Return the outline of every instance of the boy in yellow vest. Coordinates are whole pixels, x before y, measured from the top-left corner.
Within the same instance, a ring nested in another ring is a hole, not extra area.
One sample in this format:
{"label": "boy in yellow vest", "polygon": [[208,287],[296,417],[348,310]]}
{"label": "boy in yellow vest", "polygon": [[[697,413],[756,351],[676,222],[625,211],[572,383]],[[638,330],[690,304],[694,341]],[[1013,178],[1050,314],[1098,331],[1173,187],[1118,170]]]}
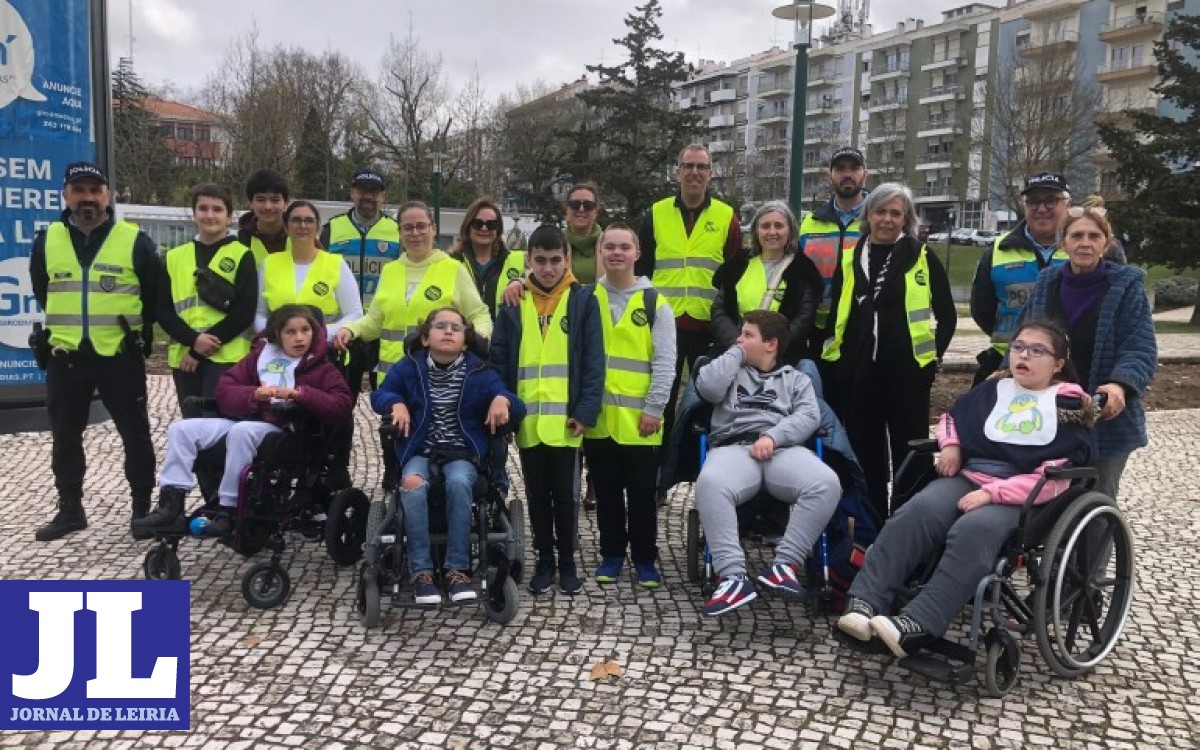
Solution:
{"label": "boy in yellow vest", "polygon": [[530,235],[528,255],[531,269],[525,282],[527,292],[518,307],[502,306],[498,311],[489,358],[504,377],[506,386],[527,404],[528,412],[517,437],[538,564],[528,586],[533,594],[542,594],[551,588],[557,567],[560,591],[571,596],[583,588],[575,563],[578,511],[579,448],[586,428],[595,426],[600,414],[606,363],[600,311],[592,287],[579,285],[572,273],[564,234],[556,226],[542,225]]}

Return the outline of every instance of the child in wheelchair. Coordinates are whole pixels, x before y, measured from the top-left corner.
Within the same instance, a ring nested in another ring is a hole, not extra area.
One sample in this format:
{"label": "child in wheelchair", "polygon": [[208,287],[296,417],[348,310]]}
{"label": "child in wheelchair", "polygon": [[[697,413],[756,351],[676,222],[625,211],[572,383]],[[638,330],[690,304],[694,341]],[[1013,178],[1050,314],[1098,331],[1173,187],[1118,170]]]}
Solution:
{"label": "child in wheelchair", "polygon": [[328,360],[325,330],[308,306],[289,304],[272,312],[262,333],[255,339],[250,354],[221,376],[216,391],[218,409],[225,417],[183,419],[172,424],[168,431],[167,450],[159,480],[160,493],[158,508],[132,525],[135,538],[147,538],[157,533],[186,533],[184,507],[186,495],[194,485],[193,468],[198,453],[226,440],[225,467],[218,490],[219,508],[204,531],[206,536],[229,537],[238,500],[242,472],[254,459],[258,447],[268,435],[283,432],[289,418],[271,405],[293,402],[330,427],[342,426],[351,416],[352,404],[349,388],[335,366]]}
{"label": "child in wheelchair", "polygon": [[[993,570],[1002,547],[1021,520],[1022,506],[1050,467],[1090,462],[1094,449],[1095,407],[1069,372],[1067,335],[1056,324],[1030,320],[1016,330],[1010,345],[1010,371],[1005,378],[988,380],[964,394],[940,420],[936,432],[940,453],[935,472],[940,475],[900,508],[884,526],[852,586],[846,613],[837,622],[838,629],[864,643],[877,636],[899,659],[914,653],[942,637],[965,602],[972,598],[980,581]],[[900,612],[892,614],[892,605],[911,576],[945,545],[933,574]],[[1047,480],[1034,502],[1043,506],[1067,489],[1070,480]]]}
{"label": "child in wheelchair", "polygon": [[401,468],[400,503],[402,507],[409,565],[416,604],[439,604],[443,597],[435,584],[429,526],[428,481],[440,477],[445,487],[447,538],[444,571],[450,601],[463,602],[477,598],[471,585],[470,542],[474,484],[488,456],[488,433],[511,432],[525,415],[524,403],[505,388],[499,374],[468,349],[474,337],[474,330],[459,311],[448,307],[433,311],[419,327],[419,342],[389,372],[381,386],[372,394],[372,406],[379,414],[390,414],[397,432],[396,451]]}
{"label": "child in wheelchair", "polygon": [[695,379],[698,395],[714,405],[709,436],[709,451],[696,483],[696,506],[720,583],[702,610],[708,616],[720,615],[750,602],[758,595],[746,573],[746,563],[738,532],[737,507],[753,499],[764,488],[774,497],[792,505],[784,536],[776,548],[775,562],[756,579],[765,587],[801,598],[806,595],[803,579],[804,563],[836,509],[842,490],[837,474],[804,445],[820,427],[820,414],[816,395],[808,377],[790,366],[778,366],[778,355],[788,347],[788,320],[778,313],[758,310],[746,313],[736,345],[697,371]]}

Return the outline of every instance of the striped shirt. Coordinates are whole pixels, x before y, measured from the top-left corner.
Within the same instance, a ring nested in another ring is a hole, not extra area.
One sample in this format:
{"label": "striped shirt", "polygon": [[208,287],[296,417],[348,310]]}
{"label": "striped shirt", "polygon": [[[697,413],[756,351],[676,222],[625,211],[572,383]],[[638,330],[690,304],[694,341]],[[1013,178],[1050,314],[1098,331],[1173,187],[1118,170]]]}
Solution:
{"label": "striped shirt", "polygon": [[437,448],[445,450],[463,450],[469,448],[466,437],[461,428],[458,411],[466,374],[465,355],[460,355],[456,360],[448,365],[440,365],[429,356],[429,406],[431,418],[431,425],[425,453]]}

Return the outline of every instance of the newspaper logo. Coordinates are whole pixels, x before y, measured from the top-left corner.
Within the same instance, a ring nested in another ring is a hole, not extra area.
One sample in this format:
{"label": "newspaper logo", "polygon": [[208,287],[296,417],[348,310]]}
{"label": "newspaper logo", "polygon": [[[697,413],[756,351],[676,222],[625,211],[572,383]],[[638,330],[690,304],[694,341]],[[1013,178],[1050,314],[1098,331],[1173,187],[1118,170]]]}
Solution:
{"label": "newspaper logo", "polygon": [[6,0],[0,0],[0,108],[5,107],[17,99],[22,98],[37,102],[46,101],[46,96],[37,90],[32,81],[35,64],[35,52],[32,36],[24,20],[14,7]]}

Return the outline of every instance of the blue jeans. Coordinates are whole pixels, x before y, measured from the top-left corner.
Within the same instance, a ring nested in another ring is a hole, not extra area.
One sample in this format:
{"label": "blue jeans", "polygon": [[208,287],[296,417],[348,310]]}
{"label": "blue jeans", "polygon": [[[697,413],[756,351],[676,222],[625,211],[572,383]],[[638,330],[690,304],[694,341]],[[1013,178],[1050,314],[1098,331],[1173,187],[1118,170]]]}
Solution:
{"label": "blue jeans", "polygon": [[478,475],[477,469],[471,462],[463,460],[451,461],[443,465],[430,464],[428,458],[414,455],[404,466],[402,477],[420,475],[425,481],[416,489],[399,491],[403,511],[410,573],[414,576],[422,572],[433,572],[429,528],[428,485],[437,475],[444,478],[446,502],[447,542],[444,569],[470,572],[469,554],[471,517],[473,501],[473,487]]}

